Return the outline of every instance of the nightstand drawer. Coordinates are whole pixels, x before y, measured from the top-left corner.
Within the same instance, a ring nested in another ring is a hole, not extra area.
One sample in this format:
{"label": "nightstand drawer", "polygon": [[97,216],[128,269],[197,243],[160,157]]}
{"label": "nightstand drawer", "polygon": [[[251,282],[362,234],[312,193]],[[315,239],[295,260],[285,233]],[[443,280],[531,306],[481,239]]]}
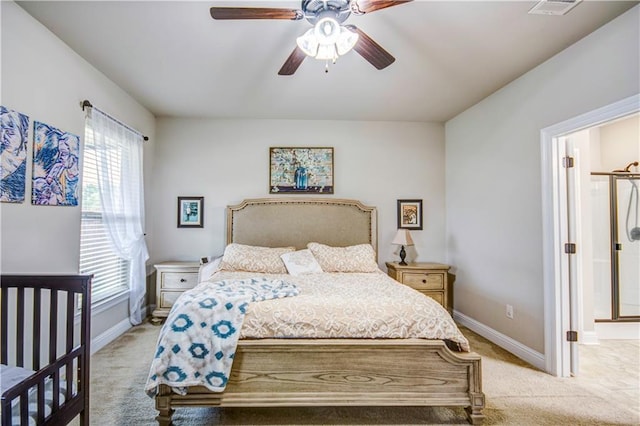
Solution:
{"label": "nightstand drawer", "polygon": [[197,283],[197,273],[171,272],[162,272],[162,278],[161,287],[168,289],[189,289],[194,287]]}
{"label": "nightstand drawer", "polygon": [[445,306],[444,305],[444,293],[442,292],[423,292],[425,295],[432,298],[441,305]]}
{"label": "nightstand drawer", "polygon": [[161,294],[159,308],[165,308],[170,309],[175,302],[183,293],[182,291],[162,291]]}
{"label": "nightstand drawer", "polygon": [[408,285],[417,290],[444,290],[444,275],[440,273],[424,273],[404,272],[402,275],[402,282],[407,285]]}

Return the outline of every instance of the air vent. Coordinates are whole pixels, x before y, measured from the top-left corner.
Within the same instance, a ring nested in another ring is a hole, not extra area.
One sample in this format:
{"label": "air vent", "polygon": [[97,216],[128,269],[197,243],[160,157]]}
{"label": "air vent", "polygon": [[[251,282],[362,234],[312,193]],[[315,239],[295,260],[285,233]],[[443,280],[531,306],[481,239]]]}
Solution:
{"label": "air vent", "polygon": [[576,5],[583,0],[542,0],[531,8],[528,13],[530,14],[553,15],[559,16],[564,15],[576,6]]}

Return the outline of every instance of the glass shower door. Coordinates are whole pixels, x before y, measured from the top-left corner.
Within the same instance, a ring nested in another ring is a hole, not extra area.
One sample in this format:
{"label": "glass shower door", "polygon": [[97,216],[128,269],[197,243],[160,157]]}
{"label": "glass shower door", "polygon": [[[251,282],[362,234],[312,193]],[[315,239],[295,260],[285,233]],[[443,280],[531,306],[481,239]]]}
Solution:
{"label": "glass shower door", "polygon": [[609,320],[613,318],[612,305],[613,270],[612,265],[612,236],[611,231],[612,227],[610,202],[611,198],[610,191],[610,180],[608,175],[592,175],[591,184],[591,208],[593,225],[592,230],[592,256],[594,295],[594,319],[599,320]]}
{"label": "glass shower door", "polygon": [[632,176],[615,176],[615,182],[617,221],[616,243],[614,247],[616,255],[617,273],[617,296],[614,289],[614,298],[618,302],[613,304],[614,318],[625,319],[638,319],[640,315],[640,204],[639,198],[640,175]]}

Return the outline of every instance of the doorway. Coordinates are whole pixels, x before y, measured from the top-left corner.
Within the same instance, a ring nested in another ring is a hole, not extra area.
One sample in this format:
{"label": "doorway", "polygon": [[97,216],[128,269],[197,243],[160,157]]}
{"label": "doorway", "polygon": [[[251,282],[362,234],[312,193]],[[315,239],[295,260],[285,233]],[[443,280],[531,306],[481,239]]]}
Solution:
{"label": "doorway", "polygon": [[[586,248],[591,244],[585,244],[585,236],[580,231],[584,212],[576,203],[582,193],[590,191],[590,169],[587,179],[575,179],[575,175],[566,173],[569,168],[580,162],[590,164],[589,147],[576,150],[569,136],[640,112],[640,95],[636,95],[547,128],[541,130],[543,213],[544,300],[545,306],[545,369],[551,374],[565,377],[578,373],[578,341],[582,333],[583,341],[590,338],[584,326],[590,320],[585,321],[585,312],[583,308],[585,287],[577,283],[584,283],[584,274],[588,265],[577,247]],[[594,329],[591,339],[596,336]],[[569,243],[576,243],[573,247]]]}
{"label": "doorway", "polygon": [[575,354],[571,357],[571,375],[580,375],[582,353],[599,354],[597,347],[587,350],[586,345],[600,345],[613,339],[633,339],[637,341],[640,329],[640,202],[638,198],[640,146],[640,114],[636,113],[572,133],[563,137],[566,142],[567,154],[574,159],[573,169],[566,172],[572,174],[572,187],[568,189],[569,217],[570,240],[578,244],[573,265],[577,271],[569,277],[575,280],[575,297],[571,298],[571,310],[576,309],[577,324],[572,324],[571,329],[577,331],[578,343]]}

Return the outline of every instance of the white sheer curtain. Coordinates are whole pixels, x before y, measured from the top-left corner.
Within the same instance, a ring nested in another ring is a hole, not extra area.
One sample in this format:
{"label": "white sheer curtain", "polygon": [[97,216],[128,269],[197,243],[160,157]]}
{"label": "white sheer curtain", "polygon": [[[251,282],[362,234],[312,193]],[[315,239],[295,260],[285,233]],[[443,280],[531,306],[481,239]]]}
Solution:
{"label": "white sheer curtain", "polygon": [[144,238],[143,160],[142,162],[143,136],[94,108],[89,108],[86,120],[87,135],[92,136],[96,152],[98,183],[102,209],[103,220],[114,251],[117,255],[130,262],[129,290],[130,322],[135,325],[142,323],[141,312],[146,289],[146,268],[145,263],[149,256]]}

